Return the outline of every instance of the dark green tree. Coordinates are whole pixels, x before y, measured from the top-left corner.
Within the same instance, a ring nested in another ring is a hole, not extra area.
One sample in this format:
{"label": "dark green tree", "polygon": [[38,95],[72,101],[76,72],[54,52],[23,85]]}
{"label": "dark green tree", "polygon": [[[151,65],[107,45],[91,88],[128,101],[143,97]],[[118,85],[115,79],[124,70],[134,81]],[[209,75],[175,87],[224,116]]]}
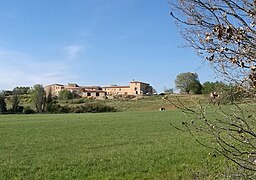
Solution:
{"label": "dark green tree", "polygon": [[181,93],[188,93],[186,94],[192,93],[199,94],[201,93],[202,85],[201,86],[200,82],[198,78],[198,75],[195,73],[189,72],[185,72],[187,73],[182,73],[177,76],[175,80],[175,84],[177,89],[179,89]]}
{"label": "dark green tree", "polygon": [[205,94],[209,94],[213,92],[222,92],[230,86],[222,82],[216,81],[217,82],[213,82],[205,81],[207,82],[203,83],[202,88],[202,93]]}
{"label": "dark green tree", "polygon": [[30,87],[15,87],[12,92],[14,94],[20,95],[24,94],[28,94],[30,89]]}
{"label": "dark green tree", "polygon": [[4,95],[0,94],[0,114],[3,114],[7,112],[6,104]]}
{"label": "dark green tree", "polygon": [[59,99],[64,100],[72,99],[73,97],[72,91],[71,93],[69,90],[63,90],[59,92],[59,96],[58,94]]}
{"label": "dark green tree", "polygon": [[17,111],[19,107],[18,104],[19,106],[20,99],[18,95],[16,94],[11,97],[12,109],[13,113],[17,113]]}

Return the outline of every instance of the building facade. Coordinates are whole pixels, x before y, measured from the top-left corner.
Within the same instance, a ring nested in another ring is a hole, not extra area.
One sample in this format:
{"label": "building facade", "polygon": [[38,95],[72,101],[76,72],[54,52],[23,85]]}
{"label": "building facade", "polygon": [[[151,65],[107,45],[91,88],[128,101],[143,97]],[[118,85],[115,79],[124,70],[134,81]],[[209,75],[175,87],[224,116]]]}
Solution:
{"label": "building facade", "polygon": [[111,96],[120,95],[126,96],[127,95],[136,95],[134,96],[141,95],[152,95],[153,93],[153,89],[150,85],[150,84],[142,82],[137,81],[133,81],[131,82],[130,82],[129,86],[109,86],[101,88],[105,91],[106,91],[107,95]]}
{"label": "building facade", "polygon": [[72,83],[73,84],[69,83],[68,85],[54,84],[45,86],[44,88],[47,94],[51,93],[54,96],[58,96],[59,92],[63,90],[67,90],[76,94],[81,97],[94,98],[99,99],[103,99],[109,96],[125,96],[132,95],[136,96],[141,95],[152,95],[153,91],[153,88],[147,83],[137,81],[134,81],[130,82],[129,86],[116,86],[118,85],[101,87],[99,86],[80,86],[76,84]]}

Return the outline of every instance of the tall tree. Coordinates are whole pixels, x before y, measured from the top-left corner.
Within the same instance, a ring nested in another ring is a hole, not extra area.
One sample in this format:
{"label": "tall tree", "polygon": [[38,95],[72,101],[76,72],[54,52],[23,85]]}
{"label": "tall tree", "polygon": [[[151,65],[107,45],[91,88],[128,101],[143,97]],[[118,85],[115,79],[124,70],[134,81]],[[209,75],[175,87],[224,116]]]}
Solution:
{"label": "tall tree", "polygon": [[4,95],[0,94],[0,114],[6,113],[7,111],[5,99]]}
{"label": "tall tree", "polygon": [[44,111],[45,109],[46,97],[44,89],[42,85],[38,84],[34,85],[32,90],[31,93],[31,99],[35,106],[38,113],[40,113]]}
{"label": "tall tree", "polygon": [[181,89],[179,90],[183,93],[187,93],[187,94],[191,92],[198,94],[202,93],[201,92],[202,86],[199,81],[198,76],[196,73],[186,72],[187,73],[182,73],[177,76],[175,80],[175,84],[177,89]]}
{"label": "tall tree", "polygon": [[[234,92],[244,93],[253,92],[255,95],[256,79],[256,0],[169,0],[172,8],[171,16],[175,19],[181,30],[181,35],[186,41],[188,46],[197,51],[198,55],[208,61],[217,73],[238,87]],[[246,179],[255,179],[256,165],[256,119],[253,104],[243,109],[236,104],[229,109],[219,106],[212,114],[211,111],[207,111],[207,107],[202,107],[198,110],[186,108],[185,105],[179,105],[190,112],[193,112],[195,116],[193,121],[190,120],[182,123],[189,132],[203,145],[216,151],[232,162],[234,162],[241,171],[235,173]],[[198,132],[203,133],[211,138],[211,144],[201,140],[200,135],[196,136]]]}
{"label": "tall tree", "polygon": [[19,96],[16,94],[14,96],[13,94],[11,98],[12,106],[12,110],[15,114],[17,111],[20,100]]}

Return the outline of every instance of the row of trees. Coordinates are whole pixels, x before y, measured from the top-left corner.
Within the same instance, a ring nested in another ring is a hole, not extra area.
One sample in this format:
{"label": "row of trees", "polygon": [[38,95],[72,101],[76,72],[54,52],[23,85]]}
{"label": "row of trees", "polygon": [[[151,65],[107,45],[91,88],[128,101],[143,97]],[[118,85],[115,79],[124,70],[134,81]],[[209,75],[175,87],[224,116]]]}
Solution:
{"label": "row of trees", "polygon": [[[32,87],[34,88],[29,88],[29,92],[28,90],[29,96],[29,100],[33,105],[35,108],[35,110],[30,107],[31,106],[24,107],[19,105],[21,97],[21,95],[19,94],[8,95],[9,98],[10,96],[10,101],[12,105],[10,109],[7,109],[7,106],[5,101],[6,95],[6,93],[1,93],[0,96],[0,114],[11,113],[23,113],[27,114],[36,113],[74,113],[97,112],[112,112],[116,111],[116,109],[112,107],[106,105],[102,103],[96,102],[87,102],[85,105],[85,101],[83,99],[79,99],[79,104],[83,102],[83,104],[79,106],[75,106],[61,105],[56,100],[56,98],[52,96],[51,91],[47,94],[46,93],[43,86],[39,84],[37,84]],[[64,90],[59,93],[58,98],[58,99],[62,100],[66,100],[70,99],[77,98],[77,94],[71,92],[67,90]]]}
{"label": "row of trees", "polygon": [[[7,94],[7,91],[3,91],[0,95],[0,113],[8,113],[6,112],[13,113],[22,113],[24,109],[24,107],[19,105],[20,103],[20,95],[26,94],[30,93],[31,101],[35,106],[36,108],[36,112],[40,113],[44,111],[46,103],[47,98],[46,97],[44,89],[42,85],[36,84],[33,88],[25,87],[15,87],[11,94]],[[7,95],[11,97],[10,100],[11,104],[11,108],[7,110],[7,106],[5,100],[5,96],[7,96]]]}
{"label": "row of trees", "polygon": [[[209,94],[215,92],[222,92],[229,91],[233,89],[235,89],[236,86],[233,84],[227,84],[220,81],[212,82],[210,82],[208,81],[202,84],[200,83],[197,73],[187,72],[186,73],[182,73],[177,76],[175,80],[175,84],[177,89],[179,89],[181,93],[185,93],[187,94],[191,93],[196,94]],[[171,90],[167,89],[166,92],[173,92],[173,90]]]}
{"label": "row of trees", "polygon": [[[46,94],[42,85],[38,84],[37,84],[32,87],[33,88],[27,87],[16,87],[11,91],[2,91],[0,95],[0,113],[8,113],[6,112],[13,113],[19,113],[23,112],[24,108],[23,106],[19,106],[20,100],[21,95],[28,95],[28,93],[30,98],[30,102],[32,102],[35,107],[36,111],[34,112],[41,113],[47,111],[48,108],[52,109],[51,105],[52,107],[53,100],[51,92],[46,96]],[[58,99],[62,100],[66,100],[75,98],[76,96],[75,94],[67,90],[64,90],[59,93]],[[11,104],[12,104],[10,109],[7,109],[7,104],[6,106],[5,97],[9,95]],[[33,112],[32,108],[28,111]]]}

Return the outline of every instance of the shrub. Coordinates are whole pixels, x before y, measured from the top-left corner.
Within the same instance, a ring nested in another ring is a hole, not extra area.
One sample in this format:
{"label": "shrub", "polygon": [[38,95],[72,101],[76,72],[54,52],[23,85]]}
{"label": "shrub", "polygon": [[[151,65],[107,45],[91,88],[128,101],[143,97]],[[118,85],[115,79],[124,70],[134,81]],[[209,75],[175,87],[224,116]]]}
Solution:
{"label": "shrub", "polygon": [[22,106],[17,106],[15,111],[13,108],[12,108],[8,110],[9,112],[7,113],[23,113],[24,107]]}
{"label": "shrub", "polygon": [[0,114],[3,114],[7,112],[6,104],[5,99],[5,97],[4,96],[0,94]]}
{"label": "shrub", "polygon": [[97,103],[93,102],[92,103],[88,103],[83,105],[77,106],[72,107],[71,110],[74,113],[91,113],[108,112],[116,112],[116,109],[113,107],[100,103],[96,102]]}
{"label": "shrub", "polygon": [[74,98],[73,97],[73,95],[71,91],[67,90],[64,90],[60,91],[58,96],[60,100],[66,100]]}
{"label": "shrub", "polygon": [[47,112],[50,113],[91,113],[108,112],[114,112],[117,110],[113,107],[109,106],[102,103],[96,102],[89,102],[85,104],[74,106],[69,106],[65,105],[65,106],[60,105],[55,102],[51,102],[53,103],[47,104],[46,109]]}
{"label": "shrub", "polygon": [[36,113],[30,106],[26,106],[25,108],[24,106],[23,113],[26,114],[35,114]]}
{"label": "shrub", "polygon": [[62,106],[56,103],[58,102],[54,101],[51,103],[47,104],[46,108],[46,112],[51,113],[68,113],[70,112],[70,108],[67,106]]}
{"label": "shrub", "polygon": [[60,108],[60,105],[56,104],[56,102],[50,102],[52,103],[48,103],[46,106],[46,112],[51,113],[58,113]]}

